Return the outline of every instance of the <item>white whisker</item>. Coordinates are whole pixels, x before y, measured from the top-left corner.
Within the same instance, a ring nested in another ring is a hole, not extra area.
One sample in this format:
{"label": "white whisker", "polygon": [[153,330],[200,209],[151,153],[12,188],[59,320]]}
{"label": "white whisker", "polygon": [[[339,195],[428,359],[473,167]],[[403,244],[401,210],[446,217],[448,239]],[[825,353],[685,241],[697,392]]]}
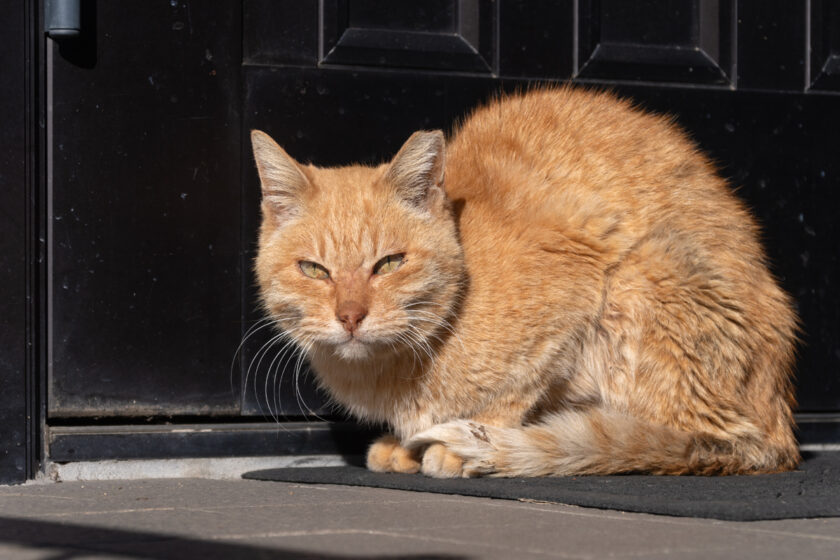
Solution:
{"label": "white whisker", "polygon": [[[281,404],[278,399],[280,385],[285,371],[285,357],[289,350],[295,347],[296,343],[291,333],[287,332],[289,338],[277,352],[268,367],[266,375],[265,392],[266,405],[275,422],[279,423],[279,419]],[[271,413],[271,404],[269,403],[268,390],[269,380],[271,380],[271,385],[274,391],[274,409],[277,413]],[[280,373],[280,381],[277,380],[278,373]]]}
{"label": "white whisker", "polygon": [[314,340],[310,339],[305,345],[301,352],[295,370],[295,376],[294,380],[296,397],[298,405],[302,412],[305,410],[305,412],[319,420],[326,421],[325,419],[321,417],[307,405],[299,387],[299,383],[302,365],[303,363],[302,358],[307,355],[308,355],[314,345]]}
{"label": "white whisker", "polygon": [[230,386],[232,395],[237,393],[233,385],[234,371],[237,359],[240,355],[247,340],[253,336],[257,332],[267,327],[276,325],[276,320],[271,317],[266,317],[259,320],[247,330],[243,337],[234,354],[232,359],[230,371]]}
{"label": "white whisker", "polygon": [[[285,375],[295,351],[301,352],[297,339],[301,337],[299,330],[290,333],[291,337],[278,352],[278,362],[275,369],[273,385],[275,397],[274,402],[275,408],[278,412],[278,423],[282,404],[281,397],[282,393],[281,389],[283,379]],[[280,372],[279,382],[277,379],[277,372]]]}
{"label": "white whisker", "polygon": [[428,357],[431,362],[434,362],[436,358],[436,355],[421,331],[416,327],[412,325],[409,325],[410,331],[414,336],[420,349],[423,350]]}
{"label": "white whisker", "polygon": [[[409,312],[410,320],[429,323],[437,326],[451,335],[456,340],[457,340],[463,351],[465,351],[465,347],[462,340],[456,331],[454,327],[449,321],[438,315],[430,312],[419,310],[413,310]],[[435,337],[441,342],[443,342],[443,338]],[[424,316],[418,316],[417,313],[422,313]]]}
{"label": "white whisker", "polygon": [[[255,354],[252,358],[247,368],[245,378],[242,385],[243,389],[247,388],[252,368],[254,372],[254,397],[259,411],[261,415],[265,416],[265,414],[260,403],[257,391],[256,377],[259,370],[260,365],[268,351],[275,343],[288,335],[284,332],[281,332],[274,336],[265,343],[262,346]],[[256,366],[253,365],[256,360]]]}

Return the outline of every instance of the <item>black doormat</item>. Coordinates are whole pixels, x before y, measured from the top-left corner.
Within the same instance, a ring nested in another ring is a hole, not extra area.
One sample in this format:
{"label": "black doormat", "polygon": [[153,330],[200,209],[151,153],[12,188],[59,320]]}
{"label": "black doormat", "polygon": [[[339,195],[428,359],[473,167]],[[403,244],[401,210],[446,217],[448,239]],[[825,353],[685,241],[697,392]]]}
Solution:
{"label": "black doormat", "polygon": [[267,469],[246,473],[243,477],[249,479],[304,483],[351,485],[505,499],[557,503],[597,508],[677,516],[710,518],[738,521],[823,517],[840,517],[840,452],[807,453],[798,471],[778,474],[718,477],[629,475],[531,478],[432,479],[419,474],[374,473],[358,466]]}

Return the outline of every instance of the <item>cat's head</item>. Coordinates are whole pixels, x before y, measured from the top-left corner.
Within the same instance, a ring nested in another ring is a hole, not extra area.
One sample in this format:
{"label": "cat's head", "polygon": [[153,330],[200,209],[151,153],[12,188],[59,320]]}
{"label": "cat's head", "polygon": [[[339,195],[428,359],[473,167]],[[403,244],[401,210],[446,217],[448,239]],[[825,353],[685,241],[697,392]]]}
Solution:
{"label": "cat's head", "polygon": [[251,138],[262,187],[262,223],[256,267],[262,300],[269,314],[303,348],[345,360],[370,360],[389,352],[409,351],[405,345],[417,347],[446,331],[464,278],[463,256],[452,211],[444,189],[444,137],[440,131],[414,133],[389,164],[371,167],[357,165],[337,168],[321,168],[297,163],[265,133],[253,130]]}

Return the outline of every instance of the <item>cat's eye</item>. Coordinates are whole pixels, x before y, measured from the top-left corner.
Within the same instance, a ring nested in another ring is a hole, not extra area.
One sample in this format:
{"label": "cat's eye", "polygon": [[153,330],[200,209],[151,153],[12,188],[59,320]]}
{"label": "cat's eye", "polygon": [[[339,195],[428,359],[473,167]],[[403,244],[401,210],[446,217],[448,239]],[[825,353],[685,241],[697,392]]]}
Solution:
{"label": "cat's eye", "polygon": [[404,254],[396,254],[387,256],[379,260],[373,267],[373,273],[377,275],[387,274],[396,270],[400,267],[404,259]]}
{"label": "cat's eye", "polygon": [[309,278],[321,280],[328,279],[330,276],[328,270],[321,265],[317,263],[309,261],[299,261],[299,267],[303,274]]}

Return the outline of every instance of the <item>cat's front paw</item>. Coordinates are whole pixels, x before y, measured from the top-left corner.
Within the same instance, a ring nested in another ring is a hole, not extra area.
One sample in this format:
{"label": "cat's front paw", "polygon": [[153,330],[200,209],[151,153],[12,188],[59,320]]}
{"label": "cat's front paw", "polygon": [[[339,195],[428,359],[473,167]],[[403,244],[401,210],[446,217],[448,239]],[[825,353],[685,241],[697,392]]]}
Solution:
{"label": "cat's front paw", "polygon": [[426,475],[440,478],[463,477],[475,477],[494,473],[498,470],[495,464],[496,447],[493,442],[495,429],[476,422],[465,420],[457,420],[434,426],[417,434],[404,443],[405,447],[412,450],[425,448],[421,470]]}
{"label": "cat's front paw", "polygon": [[370,446],[367,456],[367,468],[376,472],[386,472],[415,473],[419,471],[421,466],[419,461],[415,457],[415,453],[403,447],[393,435],[386,435],[378,439]]}

